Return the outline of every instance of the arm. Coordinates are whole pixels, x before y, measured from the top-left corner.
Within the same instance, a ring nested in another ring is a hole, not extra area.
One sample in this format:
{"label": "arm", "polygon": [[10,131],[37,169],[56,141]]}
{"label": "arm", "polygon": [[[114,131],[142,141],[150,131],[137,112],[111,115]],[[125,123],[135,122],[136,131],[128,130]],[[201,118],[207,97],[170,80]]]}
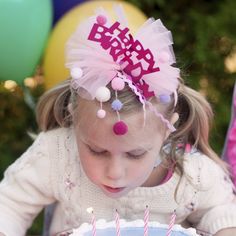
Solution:
{"label": "arm", "polygon": [[236,228],[227,228],[229,229],[224,229],[217,232],[214,236],[235,236],[236,234]]}
{"label": "arm", "polygon": [[[217,232],[214,236],[235,236],[236,234],[236,227],[231,227],[233,228],[229,228],[223,229]],[[233,202],[236,203],[236,197],[235,197]]]}
{"label": "arm", "polygon": [[214,162],[207,157],[203,155],[199,155],[195,157],[188,157],[188,162],[185,166],[186,176],[188,176],[190,184],[192,185],[196,192],[195,203],[195,207],[192,213],[188,216],[187,220],[196,228],[200,231],[210,232],[213,235],[221,235],[224,233],[230,233],[235,231],[234,227],[236,227],[236,205],[235,196],[233,190],[233,185],[232,183],[222,169]]}
{"label": "arm", "polygon": [[8,236],[14,236],[16,235],[21,236],[25,235],[26,230],[31,226],[33,220],[42,209],[46,205],[51,203],[55,200],[52,193],[49,175],[50,173],[50,162],[47,150],[47,141],[44,134],[40,134],[34,143],[14,164],[9,167],[5,173],[4,178],[0,184],[0,232],[1,232]]}

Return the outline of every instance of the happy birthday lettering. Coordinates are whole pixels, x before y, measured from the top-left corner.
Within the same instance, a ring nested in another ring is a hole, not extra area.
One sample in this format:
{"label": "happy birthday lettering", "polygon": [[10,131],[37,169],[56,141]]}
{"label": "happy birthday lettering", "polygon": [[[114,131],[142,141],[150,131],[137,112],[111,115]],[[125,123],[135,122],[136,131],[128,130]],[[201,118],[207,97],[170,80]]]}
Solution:
{"label": "happy birthday lettering", "polygon": [[[90,33],[88,39],[92,41],[99,42],[104,50],[109,50],[110,55],[112,56],[114,61],[120,63],[123,71],[132,77],[132,81],[136,84],[139,84],[140,88],[142,87],[148,89],[149,85],[142,86],[139,82],[144,75],[147,74],[159,71],[161,69],[158,67],[154,67],[155,62],[153,55],[149,49],[144,49],[142,45],[138,40],[134,40],[127,27],[123,29],[119,28],[120,24],[119,22],[115,22],[110,28],[96,23],[94,24]],[[146,92],[151,93],[150,96],[154,93],[146,91]]]}

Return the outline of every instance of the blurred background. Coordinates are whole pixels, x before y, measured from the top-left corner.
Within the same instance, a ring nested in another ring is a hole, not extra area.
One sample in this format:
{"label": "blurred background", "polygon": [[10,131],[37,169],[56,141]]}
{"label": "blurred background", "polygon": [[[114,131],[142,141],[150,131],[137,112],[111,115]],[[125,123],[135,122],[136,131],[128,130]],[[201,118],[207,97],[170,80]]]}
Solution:
{"label": "blurred background", "polygon": [[[33,136],[37,134],[38,130],[35,120],[35,106],[40,95],[45,91],[68,77],[69,73],[64,67],[64,44],[77,25],[82,19],[91,15],[98,6],[103,6],[107,11],[112,12],[112,5],[117,2],[123,4],[125,10],[129,16],[130,28],[133,33],[148,17],[160,18],[168,29],[172,31],[177,64],[182,70],[182,75],[187,85],[201,92],[211,102],[215,115],[211,139],[211,144],[216,152],[221,155],[230,120],[233,89],[236,77],[236,36],[235,32],[236,24],[236,0],[167,0],[126,0],[121,1],[103,0],[86,1],[80,0],[0,0],[0,7],[0,180],[6,167],[22,154],[33,141]],[[33,234],[39,234],[42,230],[42,224],[43,218],[41,213],[28,233]]]}

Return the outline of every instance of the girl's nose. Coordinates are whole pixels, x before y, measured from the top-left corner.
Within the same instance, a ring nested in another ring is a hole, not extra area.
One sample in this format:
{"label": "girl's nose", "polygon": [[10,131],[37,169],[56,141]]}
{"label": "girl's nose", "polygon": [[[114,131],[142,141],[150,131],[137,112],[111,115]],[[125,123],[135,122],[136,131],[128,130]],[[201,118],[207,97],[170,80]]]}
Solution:
{"label": "girl's nose", "polygon": [[122,162],[121,157],[114,157],[114,158],[112,157],[109,161],[108,165],[107,166],[107,170],[106,168],[107,173],[106,174],[109,179],[114,180],[118,180],[123,178],[124,177],[125,169],[124,163]]}

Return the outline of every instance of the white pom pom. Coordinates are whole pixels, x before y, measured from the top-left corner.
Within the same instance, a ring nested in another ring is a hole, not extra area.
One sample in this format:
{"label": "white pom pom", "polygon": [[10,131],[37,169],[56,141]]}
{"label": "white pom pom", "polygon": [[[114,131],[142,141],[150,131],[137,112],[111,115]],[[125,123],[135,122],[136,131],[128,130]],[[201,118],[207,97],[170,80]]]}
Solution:
{"label": "white pom pom", "polygon": [[83,72],[81,68],[77,67],[78,68],[72,68],[70,73],[72,78],[74,79],[78,79],[82,77],[83,76]]}
{"label": "white pom pom", "polygon": [[105,102],[109,100],[111,96],[110,90],[106,87],[102,87],[98,88],[95,95],[96,99],[100,102]]}

